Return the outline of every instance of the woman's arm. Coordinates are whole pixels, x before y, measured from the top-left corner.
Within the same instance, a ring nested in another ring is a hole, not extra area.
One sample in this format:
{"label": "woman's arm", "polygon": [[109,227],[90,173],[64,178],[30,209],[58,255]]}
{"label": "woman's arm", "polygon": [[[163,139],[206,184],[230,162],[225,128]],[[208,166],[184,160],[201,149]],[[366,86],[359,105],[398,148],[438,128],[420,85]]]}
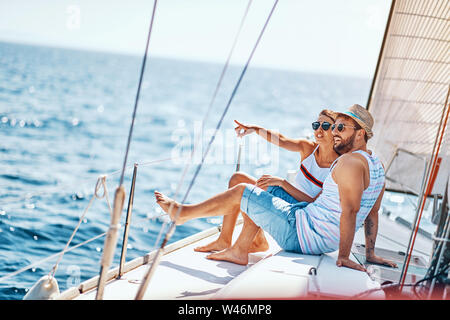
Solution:
{"label": "woman's arm", "polygon": [[308,140],[304,139],[293,139],[286,137],[280,133],[270,130],[264,128],[259,126],[253,125],[245,125],[234,120],[238,125],[235,129],[239,137],[255,132],[260,136],[267,140],[267,141],[287,150],[291,151],[300,152],[303,158],[305,151],[310,149],[314,147],[314,143]]}
{"label": "woman's arm", "polygon": [[257,186],[265,190],[270,186],[280,186],[288,193],[293,197],[300,202],[304,201],[308,202],[312,202],[316,199],[310,197],[306,194],[299,190],[285,179],[280,178],[269,175],[264,175],[257,180],[256,185]]}
{"label": "woman's arm", "polygon": [[309,202],[313,202],[317,197],[316,198],[312,198],[303,192],[298,189],[290,183],[285,179],[283,179],[281,186],[281,187],[293,197],[300,202],[304,201]]}

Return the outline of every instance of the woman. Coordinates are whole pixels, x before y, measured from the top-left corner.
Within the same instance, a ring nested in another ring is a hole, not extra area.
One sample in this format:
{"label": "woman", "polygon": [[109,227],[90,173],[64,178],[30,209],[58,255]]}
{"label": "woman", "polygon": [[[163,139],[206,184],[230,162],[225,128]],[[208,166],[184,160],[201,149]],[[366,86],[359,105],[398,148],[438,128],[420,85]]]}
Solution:
{"label": "woman", "polygon": [[[284,149],[295,152],[299,152],[302,160],[293,185],[285,179],[269,175],[264,175],[258,179],[250,176],[242,172],[236,172],[229,181],[228,187],[230,188],[240,183],[251,183],[284,200],[290,203],[296,203],[306,201],[305,205],[309,202],[311,202],[318,196],[322,189],[322,183],[329,172],[330,166],[339,155],[333,150],[334,140],[331,131],[331,126],[334,122],[335,116],[333,112],[325,109],[320,112],[317,121],[313,122],[312,125],[314,132],[315,142],[304,139],[294,139],[288,138],[279,133],[274,132],[255,125],[244,125],[235,120],[238,125],[235,129],[239,137],[241,137],[254,132],[263,137],[268,141],[275,144]],[[201,252],[220,251],[229,248],[231,245],[233,232],[236,224],[237,216],[228,215],[223,218],[222,230],[218,239],[205,246],[198,247],[193,250]],[[260,229],[254,240],[250,252],[264,251],[268,249],[268,244],[264,236],[264,232]]]}

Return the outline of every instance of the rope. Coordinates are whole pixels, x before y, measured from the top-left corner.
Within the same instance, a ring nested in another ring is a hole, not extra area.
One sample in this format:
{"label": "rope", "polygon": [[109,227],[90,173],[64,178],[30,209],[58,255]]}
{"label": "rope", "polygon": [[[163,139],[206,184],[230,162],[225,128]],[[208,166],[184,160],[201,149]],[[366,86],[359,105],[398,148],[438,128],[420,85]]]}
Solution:
{"label": "rope", "polygon": [[[56,272],[57,268],[63,257],[67,249],[81,225],[82,222],[89,209],[92,205],[95,199],[101,199],[106,198],[106,200],[110,213],[112,213],[112,211],[109,199],[108,194],[106,183],[106,176],[104,175],[98,178],[94,191],[94,193],[85,209],[83,213],[80,217],[77,225],[71,235],[64,248],[61,252],[54,266],[49,274],[49,283],[53,279]],[[103,194],[99,195],[98,193],[101,187],[103,187]]]}
{"label": "rope", "polygon": [[138,104],[140,96],[141,86],[143,81],[143,77],[147,58],[149,44],[152,31],[155,13],[157,4],[157,0],[154,0],[154,2],[152,14],[148,33],[145,51],[142,62],[138,87],[136,94],[135,101],[130,128],[129,132],[124,160],[122,169],[121,174],[119,186],[123,184],[124,175],[130,146],[131,142],[131,139],[135,121]]}
{"label": "rope", "polygon": [[[94,237],[88,240],[69,249],[68,248],[76,233],[80,227],[82,222],[93,203],[95,199],[101,199],[105,198],[110,212],[112,211],[109,199],[108,194],[106,183],[106,175],[101,175],[98,179],[94,189],[94,193],[79,219],[77,225],[73,231],[63,250],[62,251],[37,262],[29,265],[7,275],[1,278],[0,277],[0,282],[28,270],[36,265],[40,264],[54,257],[59,256],[55,264],[49,273],[49,281],[54,278],[57,268],[63,257],[65,253],[70,251],[80,246],[88,243],[106,234],[106,233]],[[99,192],[102,187],[103,189],[103,194],[99,196]]]}
{"label": "rope", "polygon": [[[257,40],[245,65],[229,99],[227,104],[217,125],[213,135],[210,140],[200,163],[197,167],[193,177],[182,201],[184,203],[196,179],[201,168],[218,131],[220,128],[224,118],[227,113],[239,86],[245,74],[265,30],[279,0],[275,0],[274,4],[268,16]],[[162,251],[174,232],[176,227],[175,221],[176,221],[181,211],[181,205],[176,212],[174,221],[172,221],[171,226],[168,231],[163,242],[157,252],[153,260],[153,263],[145,276],[136,296],[136,299],[142,299],[151,278],[158,264]],[[170,205],[169,212],[173,209],[173,204]]]}

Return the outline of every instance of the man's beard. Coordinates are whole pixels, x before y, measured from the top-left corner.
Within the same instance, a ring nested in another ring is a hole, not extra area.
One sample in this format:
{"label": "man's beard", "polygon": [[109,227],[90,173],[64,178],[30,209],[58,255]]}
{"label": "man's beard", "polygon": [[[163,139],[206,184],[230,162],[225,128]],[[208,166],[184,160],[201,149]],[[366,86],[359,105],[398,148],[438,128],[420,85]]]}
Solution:
{"label": "man's beard", "polygon": [[353,147],[354,140],[356,135],[356,131],[355,131],[352,136],[351,136],[345,140],[344,139],[343,141],[341,137],[341,143],[340,144],[336,146],[335,144],[333,147],[334,151],[340,155],[341,155],[350,151]]}

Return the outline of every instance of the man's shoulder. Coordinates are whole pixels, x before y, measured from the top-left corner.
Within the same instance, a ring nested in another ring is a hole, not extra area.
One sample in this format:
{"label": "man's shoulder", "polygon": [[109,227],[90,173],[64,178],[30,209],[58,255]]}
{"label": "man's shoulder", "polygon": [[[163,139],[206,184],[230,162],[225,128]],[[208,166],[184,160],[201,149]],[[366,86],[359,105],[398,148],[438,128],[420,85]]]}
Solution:
{"label": "man's shoulder", "polygon": [[361,159],[353,154],[348,153],[340,156],[332,173],[333,178],[337,184],[344,183],[348,183],[364,175],[363,173],[365,169],[364,164]]}
{"label": "man's shoulder", "polygon": [[337,162],[337,166],[335,167],[348,168],[352,168],[364,167],[364,160],[365,162],[364,156],[363,156],[358,153],[345,153],[339,157],[339,159]]}

